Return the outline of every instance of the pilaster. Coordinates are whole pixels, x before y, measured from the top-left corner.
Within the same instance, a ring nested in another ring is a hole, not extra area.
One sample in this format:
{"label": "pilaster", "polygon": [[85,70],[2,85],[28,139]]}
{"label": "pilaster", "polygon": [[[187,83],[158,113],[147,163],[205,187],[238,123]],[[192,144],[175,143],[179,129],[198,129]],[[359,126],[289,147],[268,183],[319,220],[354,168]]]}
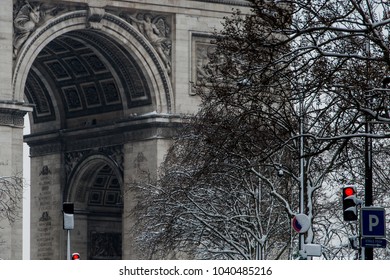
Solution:
{"label": "pilaster", "polygon": [[[23,163],[23,126],[24,116],[27,112],[32,110],[32,108],[21,104],[2,102],[0,102],[0,177],[16,177],[21,178],[23,173],[22,171]],[[1,230],[0,239],[0,258],[5,259],[22,259],[22,199],[19,202],[19,207],[12,210],[16,220],[10,221],[0,216],[0,226]],[[19,193],[18,197],[22,198],[23,186],[15,185],[15,187]]]}
{"label": "pilaster", "polygon": [[12,57],[13,49],[13,0],[1,0],[0,17],[0,66],[1,64],[0,73],[0,100],[12,100],[12,91],[11,87],[12,81],[12,65],[13,61]]}

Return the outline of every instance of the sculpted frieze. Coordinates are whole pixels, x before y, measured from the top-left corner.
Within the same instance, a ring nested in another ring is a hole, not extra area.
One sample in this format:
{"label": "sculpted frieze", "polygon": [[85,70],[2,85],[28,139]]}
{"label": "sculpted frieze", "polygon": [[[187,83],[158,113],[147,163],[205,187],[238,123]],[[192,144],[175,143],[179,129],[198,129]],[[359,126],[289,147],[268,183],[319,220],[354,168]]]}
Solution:
{"label": "sculpted frieze", "polygon": [[167,17],[162,15],[154,15],[150,13],[139,13],[135,14],[125,13],[121,13],[120,16],[136,28],[150,43],[156,51],[164,63],[164,64],[169,75],[171,72],[171,51],[172,47],[171,30],[171,26]]}
{"label": "sculpted frieze", "polygon": [[123,147],[120,145],[116,145],[118,146],[101,147],[93,149],[89,149],[81,151],[68,152],[64,153],[66,178],[69,180],[70,176],[75,168],[87,158],[87,157],[100,154],[105,156],[113,161],[117,165],[119,169],[123,171]]}
{"label": "sculpted frieze", "polygon": [[13,44],[14,52],[14,58],[16,57],[20,49],[32,33],[40,26],[48,20],[52,18],[61,12],[65,10],[64,6],[60,5],[56,5],[47,3],[42,3],[35,1],[22,0],[18,0],[14,5],[14,17],[13,21],[14,29],[14,40]]}
{"label": "sculpted frieze", "polygon": [[192,39],[192,60],[191,75],[193,86],[190,91],[190,95],[195,95],[196,93],[195,88],[209,85],[208,80],[211,77],[216,74],[216,65],[212,64],[211,61],[216,49],[216,45],[213,41],[213,36],[206,34],[193,34]]}
{"label": "sculpted frieze", "polygon": [[9,109],[0,109],[0,125],[7,126],[19,127],[23,127],[24,125],[24,116],[26,113],[26,112]]}

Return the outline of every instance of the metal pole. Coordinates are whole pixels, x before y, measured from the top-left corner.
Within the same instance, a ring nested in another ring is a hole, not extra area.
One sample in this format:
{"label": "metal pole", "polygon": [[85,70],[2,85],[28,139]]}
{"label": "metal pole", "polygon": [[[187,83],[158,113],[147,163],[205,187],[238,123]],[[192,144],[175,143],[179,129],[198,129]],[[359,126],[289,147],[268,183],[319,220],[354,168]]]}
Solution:
{"label": "metal pole", "polygon": [[[304,201],[305,195],[304,197],[305,189],[305,171],[304,150],[304,98],[303,93],[302,91],[302,96],[300,102],[300,187],[299,208],[299,212],[304,215]],[[303,233],[299,233],[299,250],[303,252],[304,242],[304,235]]]}
{"label": "metal pole", "polygon": [[[371,129],[370,118],[368,114],[366,114],[365,131],[366,135],[365,140],[365,206],[370,206],[373,204],[372,197],[372,139],[367,135],[372,133]],[[373,248],[364,248],[363,252],[366,260],[373,260]],[[366,41],[366,51],[369,58],[371,55],[370,40]],[[370,76],[370,60],[367,61],[367,78],[371,77]],[[369,93],[367,97],[368,104],[370,109],[372,104],[372,98]],[[367,80],[367,85],[369,85],[371,81]]]}
{"label": "metal pole", "polygon": [[71,260],[70,249],[70,230],[67,230],[67,260]]}
{"label": "metal pole", "polygon": [[[372,206],[373,204],[373,191],[372,186],[373,180],[372,175],[373,177],[372,170],[372,139],[366,135],[365,140],[365,206]],[[368,119],[367,118],[365,126],[366,134],[371,134],[371,126]]]}
{"label": "metal pole", "polygon": [[[373,204],[373,180],[372,175],[373,177],[372,168],[372,138],[367,135],[366,134],[365,140],[365,206],[372,206]],[[367,260],[373,260],[373,248],[365,248],[364,253],[366,261]],[[365,133],[367,134],[371,134],[372,133],[370,121],[369,117],[367,115],[366,119],[365,128]]]}

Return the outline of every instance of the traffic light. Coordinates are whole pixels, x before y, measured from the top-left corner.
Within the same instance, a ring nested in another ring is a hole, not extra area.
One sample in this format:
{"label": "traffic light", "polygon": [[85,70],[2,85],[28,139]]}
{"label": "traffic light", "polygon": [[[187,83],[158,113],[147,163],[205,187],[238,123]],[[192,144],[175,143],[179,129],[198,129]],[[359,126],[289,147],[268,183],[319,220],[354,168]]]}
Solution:
{"label": "traffic light", "polygon": [[66,230],[70,230],[74,229],[74,204],[69,202],[64,202],[63,205],[63,228]]}
{"label": "traffic light", "polygon": [[73,253],[71,259],[74,260],[80,260],[80,254],[78,253]]}
{"label": "traffic light", "polygon": [[358,201],[356,195],[356,186],[344,186],[342,190],[343,215],[344,221],[355,221],[358,219],[357,202]]}

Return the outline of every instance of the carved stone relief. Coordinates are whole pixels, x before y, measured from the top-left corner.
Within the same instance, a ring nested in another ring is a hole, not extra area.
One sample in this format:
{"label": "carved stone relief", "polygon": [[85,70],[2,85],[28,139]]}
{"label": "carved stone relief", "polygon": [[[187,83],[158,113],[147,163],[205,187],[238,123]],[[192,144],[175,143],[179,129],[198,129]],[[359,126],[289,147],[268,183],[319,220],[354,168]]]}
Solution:
{"label": "carved stone relief", "polygon": [[105,13],[105,10],[101,8],[90,7],[88,13],[87,24],[89,28],[96,29],[101,29],[102,26],[101,21],[102,20]]}
{"label": "carved stone relief", "polygon": [[18,0],[14,5],[14,40],[13,44],[14,50],[14,57],[15,59],[20,49],[32,33],[40,26],[45,22],[56,15],[65,10],[64,6],[45,3],[41,3],[36,1]]}
{"label": "carved stone relief", "polygon": [[151,173],[148,167],[148,160],[142,152],[139,152],[135,158],[133,162],[134,166],[134,172],[131,177],[130,175],[130,180],[134,183],[140,182],[143,181],[147,181],[147,182],[151,181]]}
{"label": "carved stone relief", "polygon": [[90,244],[89,257],[91,259],[122,259],[122,238],[121,233],[109,232],[101,232],[91,231],[90,234],[91,246]]}
{"label": "carved stone relief", "polygon": [[4,125],[9,126],[18,127],[22,128],[24,124],[24,116],[26,113],[26,112],[9,109],[0,109],[0,125]]}
{"label": "carved stone relief", "polygon": [[51,213],[53,210],[53,193],[51,187],[53,183],[52,173],[48,165],[44,165],[39,174],[39,192],[37,193],[38,209],[41,214],[37,222],[36,220],[38,230],[37,235],[37,242],[38,248],[37,257],[40,259],[52,259],[54,255],[53,241],[54,239],[52,232],[52,222]]}
{"label": "carved stone relief", "polygon": [[[207,85],[207,79],[215,73],[215,67],[210,62],[211,56],[215,53],[216,45],[212,41],[212,36],[194,34],[192,38],[192,62],[191,73],[192,81],[194,86],[198,86]],[[194,88],[191,86],[190,95],[196,95]]]}
{"label": "carved stone relief", "polygon": [[171,27],[168,20],[166,16],[159,15],[155,15],[148,13],[138,13],[134,15],[127,13],[123,13],[119,15],[128,22],[137,28],[140,33],[148,40],[159,55],[165,65],[166,69],[169,75],[171,72],[171,52],[172,46],[171,31]]}
{"label": "carved stone relief", "polygon": [[116,146],[106,147],[102,147],[95,149],[90,149],[82,151],[78,151],[70,152],[65,153],[65,167],[66,177],[69,181],[70,176],[77,165],[81,163],[85,158],[91,155],[98,154],[103,154],[109,158],[118,166],[121,171],[123,171],[123,161],[124,163],[122,147],[123,146],[120,145]]}

